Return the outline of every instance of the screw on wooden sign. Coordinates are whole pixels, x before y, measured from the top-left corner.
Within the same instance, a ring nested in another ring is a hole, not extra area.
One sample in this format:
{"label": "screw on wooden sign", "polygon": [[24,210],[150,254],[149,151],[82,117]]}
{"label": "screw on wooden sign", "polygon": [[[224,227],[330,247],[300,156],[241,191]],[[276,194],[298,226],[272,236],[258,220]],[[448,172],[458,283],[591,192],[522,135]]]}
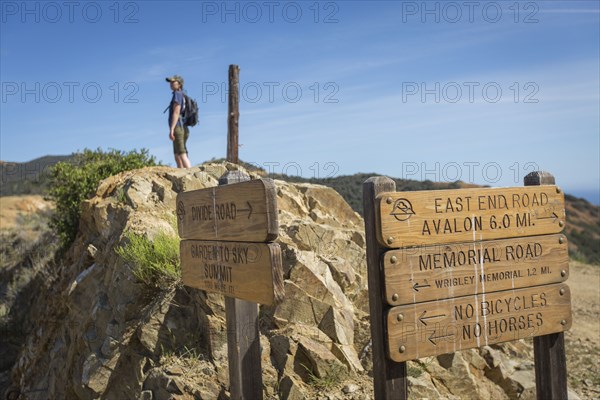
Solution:
{"label": "screw on wooden sign", "polygon": [[379,243],[385,247],[398,248],[432,244],[452,243],[559,233],[563,230],[565,218],[564,205],[564,195],[557,186],[539,186],[518,188],[491,188],[381,193],[377,199],[377,235]]}
{"label": "screw on wooden sign", "polygon": [[180,237],[186,239],[263,242],[276,240],[278,233],[275,185],[271,179],[258,179],[245,182],[179,193],[177,197],[177,206],[178,228]]}
{"label": "screw on wooden sign", "polygon": [[490,293],[396,307],[389,309],[387,316],[388,348],[389,356],[392,360],[400,362],[508,341],[537,336],[568,330],[571,325],[570,291],[567,285],[563,284],[548,285]]}
{"label": "screw on wooden sign", "polygon": [[561,234],[556,234],[512,239],[507,239],[465,243],[439,245],[391,250],[383,255],[383,265],[385,280],[385,297],[389,305],[402,305],[469,295],[562,282],[567,279],[569,269],[568,246],[566,238]]}

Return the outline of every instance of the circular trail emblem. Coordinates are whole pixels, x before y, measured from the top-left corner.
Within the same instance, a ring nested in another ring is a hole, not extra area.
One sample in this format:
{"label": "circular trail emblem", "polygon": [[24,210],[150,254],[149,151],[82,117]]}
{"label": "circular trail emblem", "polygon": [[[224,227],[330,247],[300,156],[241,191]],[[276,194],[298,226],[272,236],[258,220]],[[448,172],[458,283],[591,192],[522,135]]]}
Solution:
{"label": "circular trail emblem", "polygon": [[182,201],[179,201],[177,205],[177,214],[180,221],[183,221],[185,214],[185,210],[184,205]]}
{"label": "circular trail emblem", "polygon": [[403,198],[399,198],[394,204],[394,206],[390,215],[392,215],[399,221],[404,221],[408,220],[411,216],[415,214],[412,208],[412,205],[409,200]]}

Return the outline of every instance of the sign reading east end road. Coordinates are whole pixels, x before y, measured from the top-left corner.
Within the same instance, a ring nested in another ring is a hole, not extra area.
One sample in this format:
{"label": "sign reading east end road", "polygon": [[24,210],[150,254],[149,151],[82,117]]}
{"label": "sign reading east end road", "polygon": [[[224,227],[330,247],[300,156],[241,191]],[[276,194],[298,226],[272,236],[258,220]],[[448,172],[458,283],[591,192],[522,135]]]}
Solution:
{"label": "sign reading east end road", "polygon": [[564,227],[565,216],[564,205],[564,195],[558,187],[551,185],[507,188],[476,188],[466,189],[383,193],[377,197],[377,240],[385,247],[396,248],[435,244],[464,242],[548,234],[561,232]]}
{"label": "sign reading east end road", "polygon": [[401,305],[497,291],[563,282],[568,278],[569,269],[568,246],[566,238],[561,234],[519,238],[408,248],[387,251],[383,256],[383,268],[385,279],[385,297],[389,305]]}
{"label": "sign reading east end road", "polygon": [[568,330],[572,324],[570,301],[570,290],[566,284],[554,284],[550,285],[504,291],[480,295],[459,297],[451,299],[394,307],[389,310],[387,316],[388,348],[389,357],[395,361],[400,362],[473,348],[508,341],[560,332]]}
{"label": "sign reading east end road", "polygon": [[258,179],[245,182],[179,193],[177,199],[178,232],[181,238],[186,239],[261,242],[274,241],[278,235],[276,195],[274,182],[270,179]]}
{"label": "sign reading east end road", "polygon": [[283,300],[284,288],[282,263],[280,246],[276,243],[258,243],[181,240],[180,245],[182,280],[185,285],[211,292],[220,293],[227,296],[267,305],[274,305]]}

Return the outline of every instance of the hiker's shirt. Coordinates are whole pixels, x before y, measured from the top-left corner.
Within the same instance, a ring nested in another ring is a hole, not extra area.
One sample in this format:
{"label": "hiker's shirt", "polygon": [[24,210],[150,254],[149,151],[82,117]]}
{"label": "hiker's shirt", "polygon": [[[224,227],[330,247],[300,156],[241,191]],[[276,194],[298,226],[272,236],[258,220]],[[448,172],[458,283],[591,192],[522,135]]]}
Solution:
{"label": "hiker's shirt", "polygon": [[177,122],[177,126],[182,127],[182,120],[181,118],[183,111],[184,98],[182,90],[176,90],[178,91],[173,91],[173,95],[169,108],[168,126],[170,127],[172,126],[173,110],[175,104],[179,104],[180,106],[180,117],[178,121]]}

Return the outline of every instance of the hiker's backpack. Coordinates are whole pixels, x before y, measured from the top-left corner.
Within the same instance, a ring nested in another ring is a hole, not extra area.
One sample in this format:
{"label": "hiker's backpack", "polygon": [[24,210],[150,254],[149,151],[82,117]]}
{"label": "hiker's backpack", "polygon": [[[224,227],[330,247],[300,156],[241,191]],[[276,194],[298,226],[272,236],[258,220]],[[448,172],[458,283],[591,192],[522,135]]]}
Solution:
{"label": "hiker's backpack", "polygon": [[183,118],[182,118],[184,126],[190,126],[192,127],[197,125],[198,121],[198,107],[197,103],[194,98],[190,98],[187,94],[183,93],[184,100],[184,104],[182,112]]}

